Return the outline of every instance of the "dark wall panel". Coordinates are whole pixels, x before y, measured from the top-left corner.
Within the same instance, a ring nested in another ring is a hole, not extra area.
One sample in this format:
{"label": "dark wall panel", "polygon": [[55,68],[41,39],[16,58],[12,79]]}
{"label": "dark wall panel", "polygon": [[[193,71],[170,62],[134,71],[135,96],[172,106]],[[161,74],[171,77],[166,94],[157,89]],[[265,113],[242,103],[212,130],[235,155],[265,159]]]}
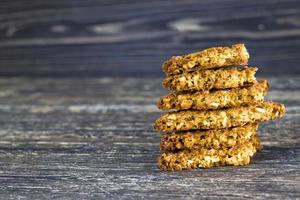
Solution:
{"label": "dark wall panel", "polygon": [[227,45],[238,42],[243,42],[247,44],[251,57],[250,64],[260,67],[260,74],[300,74],[300,67],[298,67],[300,59],[300,1],[278,0],[252,1],[224,0],[184,1],[84,1],[54,0],[50,1],[31,0],[15,1],[7,0],[0,3],[0,76],[83,76],[87,75],[104,76],[162,76],[161,63],[172,55],[178,55],[199,50],[211,46]]}

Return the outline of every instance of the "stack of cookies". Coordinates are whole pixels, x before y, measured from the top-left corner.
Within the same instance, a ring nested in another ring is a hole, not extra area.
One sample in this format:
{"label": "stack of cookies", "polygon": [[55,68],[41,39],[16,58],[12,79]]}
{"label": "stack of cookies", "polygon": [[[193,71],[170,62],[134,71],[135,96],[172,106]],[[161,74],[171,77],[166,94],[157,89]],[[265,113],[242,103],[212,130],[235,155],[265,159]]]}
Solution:
{"label": "stack of cookies", "polygon": [[182,56],[173,57],[162,65],[167,77],[163,82],[163,86],[172,92],[158,100],[158,108],[169,112],[164,114],[157,119],[154,126],[156,131],[162,132],[161,143],[161,154],[159,160],[159,167],[163,170],[177,170],[199,168],[209,168],[217,166],[234,165],[246,165],[250,163],[250,159],[257,151],[261,149],[260,139],[256,133],[258,128],[258,122],[271,120],[281,118],[285,112],[285,106],[276,102],[263,101],[268,89],[268,82],[265,80],[256,80],[255,75],[258,68],[247,66],[249,55],[244,44],[237,44],[230,47],[217,47],[206,49],[202,51]]}

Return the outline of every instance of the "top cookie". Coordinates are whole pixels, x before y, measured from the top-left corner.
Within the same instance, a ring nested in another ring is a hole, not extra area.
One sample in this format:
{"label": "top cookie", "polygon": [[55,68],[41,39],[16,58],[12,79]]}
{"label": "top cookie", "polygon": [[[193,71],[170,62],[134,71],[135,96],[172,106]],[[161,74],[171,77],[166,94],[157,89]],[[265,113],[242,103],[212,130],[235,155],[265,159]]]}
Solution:
{"label": "top cookie", "polygon": [[229,47],[214,47],[210,48],[197,52],[186,55],[180,56],[175,56],[170,59],[163,64],[163,69],[167,76],[172,75],[178,74],[189,71],[192,71],[196,69],[209,69],[229,66],[244,65],[248,65],[249,54],[244,44],[236,44]]}

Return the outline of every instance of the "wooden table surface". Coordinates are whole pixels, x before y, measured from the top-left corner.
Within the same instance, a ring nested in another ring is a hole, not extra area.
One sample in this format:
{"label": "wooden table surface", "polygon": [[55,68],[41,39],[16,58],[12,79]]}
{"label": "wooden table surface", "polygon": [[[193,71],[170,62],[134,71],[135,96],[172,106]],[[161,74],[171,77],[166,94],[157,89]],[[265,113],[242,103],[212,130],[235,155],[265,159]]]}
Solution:
{"label": "wooden table surface", "polygon": [[[232,199],[300,199],[300,41],[300,0],[253,0],[249,1],[231,0],[163,0],[47,0],[1,0],[0,5],[0,199],[198,199],[202,197]],[[173,172],[161,172],[156,164],[159,153],[160,135],[152,131],[152,123],[162,113],[154,106],[159,97],[167,93],[161,86],[163,74],[161,68],[162,62],[171,56],[184,54],[213,46],[229,45],[240,42],[245,43],[251,55],[250,64],[259,67],[258,77],[269,79],[271,86],[270,99],[285,103],[288,112],[283,120],[261,124],[259,131],[265,148],[253,159],[252,165],[241,167],[222,167],[204,170]]]}
{"label": "wooden table surface", "polygon": [[221,167],[210,169],[200,169],[191,171],[163,172],[158,169],[156,163],[159,153],[159,145],[160,135],[152,131],[152,123],[161,113],[155,106],[156,99],[167,92],[160,86],[161,78],[91,78],[87,79],[71,78],[60,79],[56,78],[0,78],[0,199],[143,199],[198,199],[202,197],[210,198],[239,199],[257,198],[262,199],[293,199],[300,198],[300,140],[299,136],[300,126],[300,77],[296,76],[260,77],[270,80],[271,90],[268,98],[285,104],[287,108],[287,113],[284,119],[260,125],[259,132],[265,148],[253,159],[252,165],[240,167]]}

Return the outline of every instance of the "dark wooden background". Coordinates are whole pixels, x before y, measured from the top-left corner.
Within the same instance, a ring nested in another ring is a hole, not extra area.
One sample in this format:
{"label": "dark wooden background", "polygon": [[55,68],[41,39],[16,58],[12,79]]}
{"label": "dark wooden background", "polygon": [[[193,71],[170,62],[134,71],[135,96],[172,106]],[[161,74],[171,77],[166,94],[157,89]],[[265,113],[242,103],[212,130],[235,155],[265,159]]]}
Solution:
{"label": "dark wooden background", "polygon": [[[249,1],[233,0],[183,0],[179,1],[137,0],[0,0],[0,199],[177,199],[300,199],[300,37],[300,0],[253,0]],[[157,100],[168,92],[161,87],[162,76],[161,63],[172,55],[183,54],[211,46],[228,45],[241,41],[247,44],[251,56],[250,63],[259,67],[257,79],[268,79],[271,86],[268,99],[284,103],[287,110],[286,116],[281,120],[261,124],[258,133],[262,140],[264,149],[256,155],[249,166],[233,167],[232,166],[176,172],[161,172],[156,165],[159,152],[160,135],[152,130],[153,121],[162,113],[155,106]]]}
{"label": "dark wooden background", "polygon": [[201,1],[191,0],[170,0],[166,1],[156,0],[133,0],[25,0],[2,0],[0,4],[0,75],[5,76],[105,76],[162,76],[161,69],[161,62],[173,55],[183,54],[211,46],[226,45],[238,42],[246,43],[251,54],[251,64],[261,67],[260,72],[264,74],[300,74],[300,69],[298,65],[300,58],[300,0],[256,0],[251,1],[229,0],[205,0]]}

